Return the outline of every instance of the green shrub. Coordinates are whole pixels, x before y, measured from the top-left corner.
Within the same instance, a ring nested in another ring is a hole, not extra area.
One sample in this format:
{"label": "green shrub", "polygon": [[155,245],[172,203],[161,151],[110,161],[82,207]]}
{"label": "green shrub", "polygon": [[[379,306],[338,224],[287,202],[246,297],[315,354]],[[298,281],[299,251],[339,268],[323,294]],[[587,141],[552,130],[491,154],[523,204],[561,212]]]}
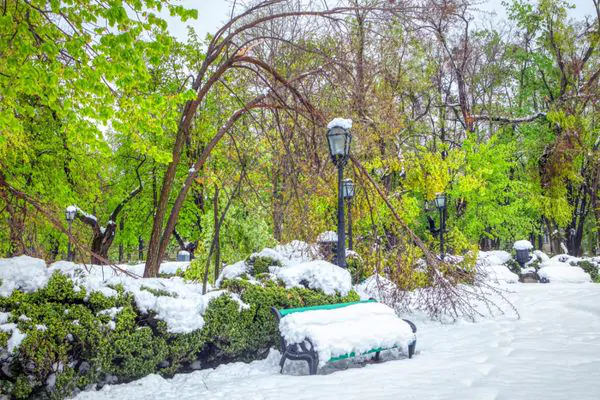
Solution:
{"label": "green shrub", "polygon": [[598,267],[589,261],[585,260],[576,263],[576,265],[583,269],[583,270],[589,274],[593,282],[600,283],[600,275],[598,269]]}
{"label": "green shrub", "polygon": [[177,293],[172,293],[162,289],[158,289],[152,288],[142,285],[139,290],[144,290],[149,292],[155,296],[158,297],[164,296],[165,297],[171,297],[176,298],[178,297]]}
{"label": "green shrub", "polygon": [[347,259],[347,269],[350,273],[352,278],[352,283],[355,284],[361,283],[364,280],[369,276],[372,275],[372,271],[369,271],[369,268],[367,268],[363,260],[360,256],[352,256]]}
{"label": "green shrub", "polygon": [[[206,258],[201,256],[196,258],[195,258],[190,262],[190,266],[181,274],[186,280],[192,281],[203,282],[205,273],[206,263]],[[207,282],[214,285],[214,262],[210,262],[208,270],[208,277]]]}
{"label": "green shrub", "polygon": [[[91,384],[102,382],[107,375],[116,376],[119,382],[126,382],[154,372],[168,377],[185,368],[198,359],[203,346],[201,330],[186,334],[170,334],[164,322],[155,319],[153,315],[143,315],[137,310],[131,294],[124,291],[120,284],[112,288],[118,292],[115,297],[107,297],[99,292],[92,292],[86,299],[86,290],[75,287],[70,279],[59,273],[54,273],[45,288],[32,293],[13,292],[8,298],[0,298],[0,310],[10,312],[19,329],[27,335],[18,349],[6,364],[12,377],[1,382],[0,394],[18,398],[63,398],[72,394],[74,390],[87,388]],[[101,312],[113,307],[122,307],[114,318],[114,326],[110,315]],[[5,347],[10,334],[0,331],[0,345]],[[54,374],[55,384],[51,390],[46,385],[48,378]],[[157,295],[164,295],[161,291],[147,289]],[[19,315],[26,315],[27,319],[20,320]]]}
{"label": "green shrub", "polygon": [[504,265],[512,272],[518,275],[521,273],[521,267],[519,263],[515,260],[513,259],[509,259]]}
{"label": "green shrub", "polygon": [[8,332],[0,331],[0,348],[6,348],[8,343],[8,339],[9,339],[11,335]]}
{"label": "green shrub", "polygon": [[535,257],[535,259],[526,266],[536,269],[534,270],[537,271],[539,270],[541,265],[541,261],[539,258]]}
{"label": "green shrub", "polygon": [[269,273],[269,267],[272,266],[281,267],[282,265],[280,261],[267,256],[251,256],[246,260],[246,264],[248,264],[251,268],[251,273],[254,277],[260,274]]}

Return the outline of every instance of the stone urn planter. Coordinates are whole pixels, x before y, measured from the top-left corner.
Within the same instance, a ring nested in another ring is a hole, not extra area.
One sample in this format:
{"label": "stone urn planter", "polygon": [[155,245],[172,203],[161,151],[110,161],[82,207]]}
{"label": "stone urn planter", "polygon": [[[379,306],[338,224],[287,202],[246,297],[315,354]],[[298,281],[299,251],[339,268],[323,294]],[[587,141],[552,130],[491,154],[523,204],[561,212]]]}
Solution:
{"label": "stone urn planter", "polygon": [[526,272],[519,274],[519,281],[523,283],[539,283],[540,280],[538,275],[536,272],[530,271],[532,272]]}

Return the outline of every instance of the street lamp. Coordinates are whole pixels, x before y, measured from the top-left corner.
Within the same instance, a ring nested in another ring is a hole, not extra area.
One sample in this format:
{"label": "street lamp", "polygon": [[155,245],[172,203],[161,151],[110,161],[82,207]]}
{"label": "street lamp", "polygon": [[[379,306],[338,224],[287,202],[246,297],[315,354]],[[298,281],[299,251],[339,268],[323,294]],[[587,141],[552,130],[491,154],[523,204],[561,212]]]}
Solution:
{"label": "street lamp", "polygon": [[347,201],[348,223],[348,248],[353,251],[353,242],[352,221],[352,212],[351,201],[354,196],[354,187],[352,179],[345,179],[343,182],[343,198]]}
{"label": "street lamp", "polygon": [[65,216],[68,223],[68,231],[69,235],[68,240],[68,248],[67,261],[72,261],[73,257],[73,255],[71,249],[71,231],[72,223],[74,220],[77,212],[77,208],[74,206],[68,206],[65,211]]}
{"label": "street lamp", "polygon": [[436,207],[438,208],[440,215],[440,249],[441,259],[443,260],[445,256],[444,251],[444,241],[445,219],[445,213],[444,213],[446,205],[446,195],[443,193],[437,193],[435,200]]}
{"label": "street lamp", "polygon": [[345,236],[344,217],[343,174],[343,169],[349,157],[349,151],[351,140],[351,135],[349,130],[352,126],[352,121],[340,118],[336,118],[328,124],[327,138],[330,155],[333,163],[338,169],[338,240],[336,260],[339,267],[346,268],[345,257]]}

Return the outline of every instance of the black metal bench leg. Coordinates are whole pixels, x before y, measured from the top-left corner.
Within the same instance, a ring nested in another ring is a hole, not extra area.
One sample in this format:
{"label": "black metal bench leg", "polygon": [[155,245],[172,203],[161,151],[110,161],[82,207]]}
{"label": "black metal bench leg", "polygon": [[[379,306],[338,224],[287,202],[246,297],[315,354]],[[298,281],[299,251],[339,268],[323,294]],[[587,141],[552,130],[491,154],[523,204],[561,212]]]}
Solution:
{"label": "black metal bench leg", "polygon": [[317,374],[318,364],[318,359],[314,358],[312,360],[308,361],[309,365],[309,374],[311,375],[315,375]]}
{"label": "black metal bench leg", "polygon": [[409,360],[414,355],[416,348],[416,339],[411,345],[409,345],[408,350]]}
{"label": "black metal bench leg", "polygon": [[280,375],[283,371],[284,366],[286,358],[286,357],[285,353],[284,353],[281,358],[279,363],[280,367]]}
{"label": "black metal bench leg", "polygon": [[374,359],[377,362],[381,361],[380,360],[380,352],[378,352],[380,351],[376,352]]}

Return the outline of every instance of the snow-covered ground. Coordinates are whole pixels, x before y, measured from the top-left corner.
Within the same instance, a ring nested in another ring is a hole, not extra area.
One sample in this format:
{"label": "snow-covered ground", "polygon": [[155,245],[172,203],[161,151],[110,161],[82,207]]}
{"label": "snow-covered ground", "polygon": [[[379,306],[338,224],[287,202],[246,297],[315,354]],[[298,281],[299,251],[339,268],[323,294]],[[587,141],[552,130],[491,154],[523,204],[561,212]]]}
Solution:
{"label": "snow-covered ground", "polygon": [[83,392],[77,399],[204,399],[305,399],[324,398],[347,399],[563,399],[594,400],[599,398],[597,386],[600,381],[600,284],[565,284],[557,283],[552,285],[534,284],[517,284],[505,286],[512,292],[508,296],[520,312],[521,320],[509,315],[476,323],[463,322],[447,325],[424,321],[416,321],[418,328],[417,354],[412,360],[397,359],[377,364],[341,364],[344,368],[324,367],[317,376],[305,376],[307,363],[287,361],[284,375],[279,375],[279,353],[273,350],[267,359],[249,364],[235,363],[165,379],[154,374],[125,385],[108,386],[97,392]]}

